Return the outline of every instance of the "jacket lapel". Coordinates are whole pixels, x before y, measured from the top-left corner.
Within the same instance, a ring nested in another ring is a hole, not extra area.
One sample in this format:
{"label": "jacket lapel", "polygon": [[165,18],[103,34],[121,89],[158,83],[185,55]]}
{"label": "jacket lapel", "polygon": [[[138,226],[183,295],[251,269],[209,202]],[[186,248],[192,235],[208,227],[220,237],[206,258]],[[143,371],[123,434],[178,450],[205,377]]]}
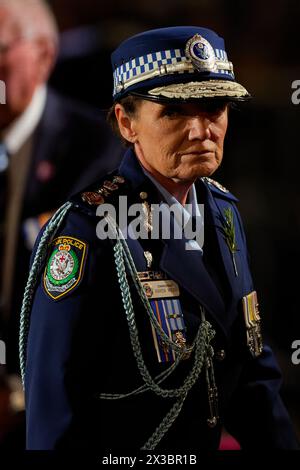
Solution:
{"label": "jacket lapel", "polygon": [[201,252],[196,250],[192,251],[188,251],[184,248],[187,240],[183,238],[182,240],[164,240],[165,247],[161,258],[160,267],[165,272],[197,300],[199,304],[203,305],[224,331],[223,320],[225,313],[225,303],[220,293],[205,267],[203,261]]}
{"label": "jacket lapel", "polygon": [[[232,285],[231,281],[234,275],[235,277],[231,253],[228,247],[224,233],[224,228],[225,218],[221,209],[217,204],[210,191],[201,180],[200,184],[202,184],[204,188],[205,198],[205,223],[209,224],[212,226],[215,233],[218,246],[217,248],[221,265],[223,265],[219,267],[224,270],[225,274],[226,284],[226,289],[230,289],[232,294]],[[205,239],[204,242],[205,245]]]}
{"label": "jacket lapel", "polygon": [[237,295],[240,290],[243,283],[243,272],[239,249],[239,241],[238,224],[235,218],[234,210],[232,208],[234,219],[234,226],[236,234],[238,249],[235,253],[235,259],[237,270],[237,276],[235,271],[232,254],[227,243],[224,231],[224,226],[226,221],[224,211],[226,208],[231,207],[230,201],[214,198],[208,187],[201,181],[201,183],[205,188],[206,195],[205,208],[205,213],[207,216],[208,221],[207,222],[212,224],[215,232],[223,271],[225,274],[226,289],[229,293],[229,302],[232,302],[233,298]]}

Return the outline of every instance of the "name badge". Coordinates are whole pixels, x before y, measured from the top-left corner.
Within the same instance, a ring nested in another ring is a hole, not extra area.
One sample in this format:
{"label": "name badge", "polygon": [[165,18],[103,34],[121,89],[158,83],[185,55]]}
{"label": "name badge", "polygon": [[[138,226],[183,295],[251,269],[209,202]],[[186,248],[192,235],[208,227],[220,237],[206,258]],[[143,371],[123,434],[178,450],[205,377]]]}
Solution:
{"label": "name badge", "polygon": [[158,280],[156,281],[141,281],[142,285],[146,294],[149,299],[155,299],[170,298],[179,297],[180,293],[178,284],[172,280]]}

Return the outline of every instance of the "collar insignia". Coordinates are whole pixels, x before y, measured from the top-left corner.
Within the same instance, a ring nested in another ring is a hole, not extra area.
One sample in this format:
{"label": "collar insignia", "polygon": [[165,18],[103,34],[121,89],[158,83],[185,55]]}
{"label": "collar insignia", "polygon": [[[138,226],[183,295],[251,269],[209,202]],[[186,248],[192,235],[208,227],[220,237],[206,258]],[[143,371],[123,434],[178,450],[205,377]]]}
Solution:
{"label": "collar insignia", "polygon": [[227,189],[218,182],[208,177],[203,177],[205,178],[201,178],[205,181],[210,185],[212,185],[214,186],[221,191],[225,193],[227,193],[230,191]]}

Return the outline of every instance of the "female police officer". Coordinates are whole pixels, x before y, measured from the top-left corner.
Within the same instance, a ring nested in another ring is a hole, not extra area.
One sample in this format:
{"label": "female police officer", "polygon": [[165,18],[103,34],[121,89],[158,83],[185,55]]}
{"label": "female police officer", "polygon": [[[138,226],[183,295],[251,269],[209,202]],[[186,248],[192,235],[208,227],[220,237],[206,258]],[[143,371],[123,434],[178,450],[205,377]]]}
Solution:
{"label": "female police officer", "polygon": [[[247,99],[250,95],[234,78],[232,63],[228,60],[222,38],[210,30],[197,27],[176,27],[149,31],[127,39],[112,55],[114,75],[114,105],[109,118],[129,148],[119,169],[72,199],[58,211],[41,233],[36,246],[22,310],[20,342],[21,367],[25,380],[28,449],[81,448],[100,449],[123,448],[164,449],[218,449],[222,424],[237,438],[243,448],[295,448],[297,444],[288,416],[279,396],[280,374],[270,350],[262,341],[257,298],[248,265],[245,236],[234,196],[210,177],[221,163],[230,102]],[[139,203],[143,236],[134,233],[132,213],[121,224],[125,209]],[[185,230],[187,224],[196,225],[196,235],[204,224],[199,203],[204,204],[205,212],[204,238],[188,239]],[[174,209],[168,220],[171,229],[177,228],[183,236],[165,235],[166,206]],[[162,208],[163,217],[154,218],[154,207]]]}

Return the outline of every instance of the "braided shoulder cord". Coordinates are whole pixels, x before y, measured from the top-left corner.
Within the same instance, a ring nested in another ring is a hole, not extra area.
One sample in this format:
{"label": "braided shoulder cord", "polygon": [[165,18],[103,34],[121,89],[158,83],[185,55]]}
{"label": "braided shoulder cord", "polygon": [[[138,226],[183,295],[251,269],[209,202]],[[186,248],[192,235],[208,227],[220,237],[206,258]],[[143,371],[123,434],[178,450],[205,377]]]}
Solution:
{"label": "braided shoulder cord", "polygon": [[25,391],[25,371],[27,350],[27,346],[29,329],[31,308],[36,285],[42,267],[43,267],[49,246],[66,215],[72,206],[72,203],[68,202],[60,207],[50,220],[42,236],[37,249],[35,255],[25,289],[22,304],[20,319],[19,344],[19,350],[20,368],[23,386]]}
{"label": "braided shoulder cord", "polygon": [[[143,393],[149,390],[149,388],[147,384],[145,384],[130,392],[122,394],[101,393],[98,398],[109,400],[116,400],[126,398]],[[154,378],[154,381],[158,384],[162,383],[165,380],[171,375],[176,368],[180,361],[179,357],[180,356],[176,357],[174,363],[164,371],[162,372]]]}
{"label": "braided shoulder cord", "polygon": [[[146,449],[153,450],[163,437],[174,422],[181,410],[186,397],[188,393],[198,379],[204,364],[206,364],[206,360],[211,341],[215,333],[210,324],[205,320],[203,320],[198,330],[194,343],[194,362],[190,372],[184,381],[182,386],[177,389],[163,389],[158,385],[171,373],[169,368],[159,382],[155,382],[145,364],[141,348],[130,291],[125,268],[125,261],[133,278],[138,280],[136,269],[132,259],[127,256],[129,249],[125,240],[120,240],[120,233],[112,219],[109,222],[113,227],[116,233],[116,243],[114,247],[115,264],[122,297],[123,304],[129,328],[130,340],[139,371],[145,385],[134,391],[126,395],[116,394],[102,394],[99,398],[110,399],[118,399],[148,390],[152,390],[155,394],[164,398],[179,398],[149,439],[141,449]],[[142,299],[145,295],[144,291],[136,285],[139,293]],[[178,361],[172,369],[172,373],[182,357],[177,355]],[[169,341],[169,346],[175,349],[175,343]],[[202,314],[204,318],[204,311],[201,306]]]}

